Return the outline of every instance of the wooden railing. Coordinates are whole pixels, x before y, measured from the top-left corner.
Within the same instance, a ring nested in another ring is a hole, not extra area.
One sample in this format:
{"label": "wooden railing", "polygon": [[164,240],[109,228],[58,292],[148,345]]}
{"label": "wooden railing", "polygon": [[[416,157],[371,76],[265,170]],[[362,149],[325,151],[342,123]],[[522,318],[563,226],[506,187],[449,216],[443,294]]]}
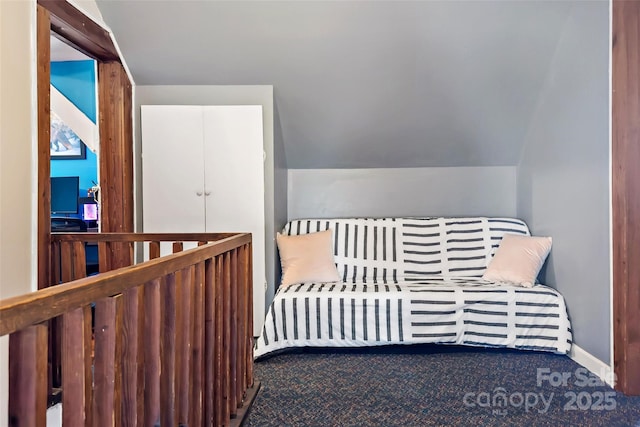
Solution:
{"label": "wooden railing", "polygon": [[[53,255],[52,281],[64,283],[32,293],[0,301],[0,337],[9,333],[9,425],[42,426],[46,424],[47,397],[59,368],[63,425],[126,426],[195,426],[228,425],[245,413],[258,387],[253,378],[251,236],[247,234],[198,234],[70,233],[52,235]],[[86,278],[85,244],[98,244],[100,274]],[[151,260],[131,266],[135,242],[145,242]],[[160,241],[173,242],[173,254],[160,257]],[[181,251],[183,241],[199,241],[197,248]],[[51,354],[59,349],[59,360]]]}

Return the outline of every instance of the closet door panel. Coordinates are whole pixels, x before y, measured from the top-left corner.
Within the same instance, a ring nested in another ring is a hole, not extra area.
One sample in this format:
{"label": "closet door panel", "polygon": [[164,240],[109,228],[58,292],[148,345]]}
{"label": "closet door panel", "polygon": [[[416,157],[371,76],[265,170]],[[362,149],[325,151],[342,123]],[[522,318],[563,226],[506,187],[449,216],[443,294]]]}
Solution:
{"label": "closet door panel", "polygon": [[206,161],[205,165],[206,213],[206,232],[251,232],[253,241],[254,289],[254,323],[259,326],[264,317],[265,271],[265,231],[263,139],[262,106],[252,105],[240,106],[207,106],[204,113],[205,155]]}
{"label": "closet door panel", "polygon": [[252,224],[264,223],[264,185],[262,115],[261,106],[215,106],[205,107],[204,122],[205,144],[204,148],[205,164],[205,188],[208,194],[206,198],[207,224],[207,231],[244,231],[237,228]]}
{"label": "closet door panel", "polygon": [[203,121],[202,106],[157,106],[141,106],[142,154],[143,200],[143,232],[205,232],[203,134]]}

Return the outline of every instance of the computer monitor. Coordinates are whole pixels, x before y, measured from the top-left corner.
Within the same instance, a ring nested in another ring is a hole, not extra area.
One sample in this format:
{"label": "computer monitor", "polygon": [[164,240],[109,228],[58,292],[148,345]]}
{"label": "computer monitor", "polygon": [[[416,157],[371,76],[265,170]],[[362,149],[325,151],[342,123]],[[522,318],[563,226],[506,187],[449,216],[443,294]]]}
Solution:
{"label": "computer monitor", "polygon": [[79,183],[79,177],[75,176],[70,177],[51,177],[51,214],[78,214]]}

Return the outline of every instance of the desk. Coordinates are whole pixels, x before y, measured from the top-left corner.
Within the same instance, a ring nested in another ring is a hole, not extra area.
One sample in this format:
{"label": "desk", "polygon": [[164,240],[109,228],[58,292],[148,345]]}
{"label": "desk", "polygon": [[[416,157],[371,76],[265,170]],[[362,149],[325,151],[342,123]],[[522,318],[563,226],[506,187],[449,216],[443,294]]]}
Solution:
{"label": "desk", "polygon": [[86,222],[79,218],[57,217],[51,217],[51,232],[87,232],[87,226]]}

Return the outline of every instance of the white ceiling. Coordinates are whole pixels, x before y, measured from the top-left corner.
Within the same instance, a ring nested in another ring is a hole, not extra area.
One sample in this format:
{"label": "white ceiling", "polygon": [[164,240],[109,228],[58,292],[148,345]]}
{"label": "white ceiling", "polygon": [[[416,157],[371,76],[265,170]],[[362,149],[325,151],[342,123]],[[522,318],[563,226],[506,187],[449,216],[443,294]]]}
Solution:
{"label": "white ceiling", "polygon": [[104,20],[111,29],[137,85],[215,85],[272,84],[289,168],[334,168],[516,165],[537,101],[570,10],[589,2],[540,1],[217,1],[96,0]]}

